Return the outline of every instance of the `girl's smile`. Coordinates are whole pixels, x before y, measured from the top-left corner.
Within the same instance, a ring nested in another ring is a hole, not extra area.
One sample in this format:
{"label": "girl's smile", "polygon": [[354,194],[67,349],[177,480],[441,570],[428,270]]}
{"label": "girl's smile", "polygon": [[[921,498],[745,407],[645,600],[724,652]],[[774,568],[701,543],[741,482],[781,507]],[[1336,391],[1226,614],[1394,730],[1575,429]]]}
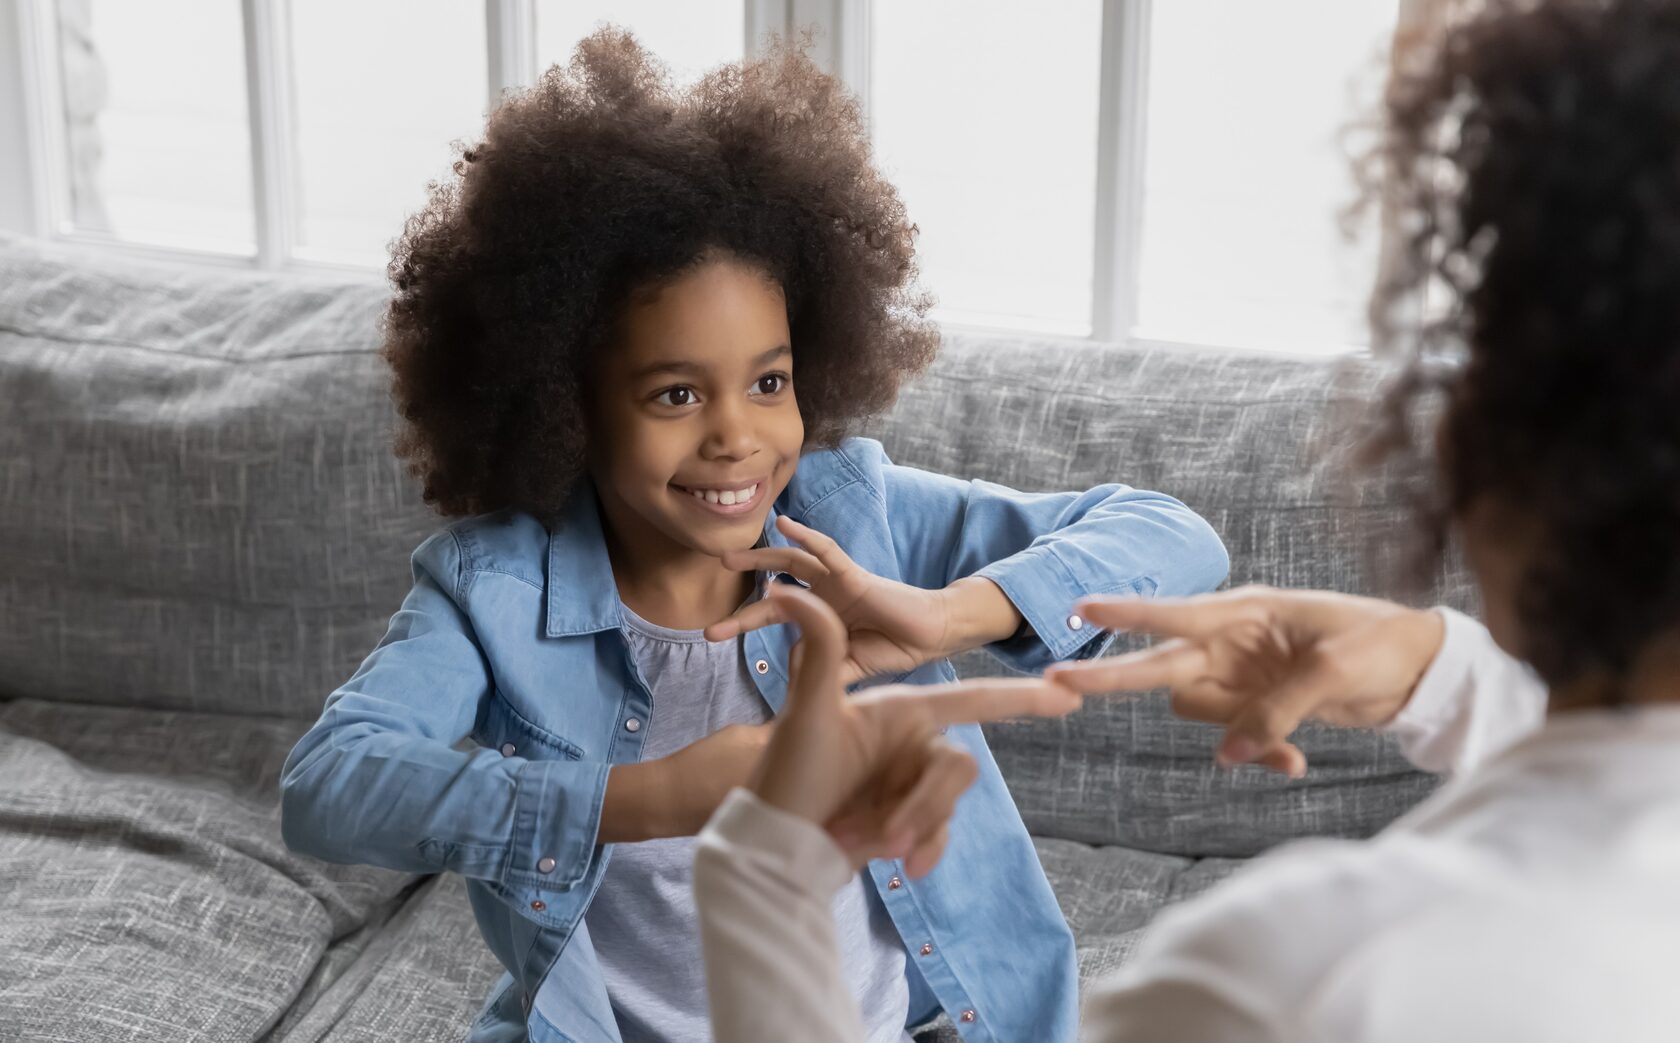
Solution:
{"label": "girl's smile", "polygon": [[683,485],[672,481],[671,488],[701,510],[726,516],[755,513],[761,501],[761,494],[769,484],[768,478],[760,477],[744,482]]}

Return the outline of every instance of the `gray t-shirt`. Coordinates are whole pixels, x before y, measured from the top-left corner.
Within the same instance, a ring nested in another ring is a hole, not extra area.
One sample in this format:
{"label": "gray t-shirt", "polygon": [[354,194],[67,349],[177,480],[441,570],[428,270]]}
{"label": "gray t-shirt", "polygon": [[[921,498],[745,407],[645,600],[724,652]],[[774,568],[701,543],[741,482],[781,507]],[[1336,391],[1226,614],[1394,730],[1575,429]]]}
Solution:
{"label": "gray t-shirt", "polygon": [[[585,917],[624,1043],[688,1043],[710,1039],[704,969],[691,881],[696,838],[686,837],[616,845],[601,886]],[[652,705],[643,740],[643,760],[667,756],[730,724],[762,724],[773,715],[749,675],[741,638],[711,644],[699,630],[674,630],[644,621],[625,608],[626,632],[638,669],[651,688]],[[833,908],[842,960],[872,1043],[905,1043],[909,997],[904,946],[870,880],[861,873],[834,899]]]}

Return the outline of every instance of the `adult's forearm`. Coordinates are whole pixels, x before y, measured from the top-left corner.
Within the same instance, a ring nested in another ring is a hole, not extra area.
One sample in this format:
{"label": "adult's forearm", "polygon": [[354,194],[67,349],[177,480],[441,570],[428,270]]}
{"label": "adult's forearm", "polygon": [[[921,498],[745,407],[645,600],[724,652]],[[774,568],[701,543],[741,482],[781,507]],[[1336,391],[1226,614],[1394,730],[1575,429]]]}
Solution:
{"label": "adult's forearm", "polygon": [[866,1038],[860,1013],[843,976],[832,913],[833,896],[852,876],[842,853],[817,826],[769,806],[745,789],[737,789],[727,798],[700,835],[693,876],[706,971],[713,1035],[717,1043],[735,1043],[771,1039],[795,1039],[812,1043],[859,1043]]}

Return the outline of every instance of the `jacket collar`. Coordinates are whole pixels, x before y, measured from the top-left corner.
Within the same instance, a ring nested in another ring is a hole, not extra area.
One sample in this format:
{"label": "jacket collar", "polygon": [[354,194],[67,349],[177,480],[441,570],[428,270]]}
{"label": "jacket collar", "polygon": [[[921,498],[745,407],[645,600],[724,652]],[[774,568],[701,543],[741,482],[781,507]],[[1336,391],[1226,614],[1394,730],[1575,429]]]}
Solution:
{"label": "jacket collar", "polygon": [[[582,481],[570,499],[560,520],[550,525],[546,582],[547,594],[545,636],[552,638],[585,635],[623,627],[623,613],[602,530],[598,498],[591,481]],[[779,499],[769,510],[759,546],[788,546],[789,542],[773,525],[783,503]]]}

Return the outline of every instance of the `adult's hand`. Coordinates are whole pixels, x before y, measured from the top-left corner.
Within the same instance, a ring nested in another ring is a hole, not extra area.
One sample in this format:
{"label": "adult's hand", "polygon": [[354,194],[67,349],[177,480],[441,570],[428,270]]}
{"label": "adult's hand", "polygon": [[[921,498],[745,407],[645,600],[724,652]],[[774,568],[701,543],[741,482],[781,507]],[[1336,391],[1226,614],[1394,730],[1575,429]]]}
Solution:
{"label": "adult's hand", "polygon": [[1075,607],[1083,618],[1107,629],[1144,632],[1168,639],[1148,649],[1116,657],[1052,666],[1045,674],[1057,684],[1084,693],[1170,689],[1173,710],[1182,717],[1226,726],[1216,757],[1223,764],[1257,763],[1297,778],[1306,772],[1306,758],[1288,738],[1304,720],[1350,727],[1372,727],[1391,721],[1403,708],[1441,646],[1445,625],[1437,612],[1407,608],[1390,602],[1327,592],[1247,588],[1183,599],[1091,598]]}
{"label": "adult's hand", "polygon": [[847,658],[847,628],[835,610],[816,594],[795,587],[778,585],[769,594],[779,613],[800,627],[801,639],[794,652],[788,696],[751,787],[763,801],[824,826],[856,867],[876,857],[902,858],[911,877],[926,875],[942,856],[955,803],[977,776],[974,758],[940,733],[948,725],[1029,716],[1060,716],[1079,708],[1080,696],[1045,679],[981,680],[933,686],[900,685],[872,688],[848,697],[844,691],[843,668]]}

